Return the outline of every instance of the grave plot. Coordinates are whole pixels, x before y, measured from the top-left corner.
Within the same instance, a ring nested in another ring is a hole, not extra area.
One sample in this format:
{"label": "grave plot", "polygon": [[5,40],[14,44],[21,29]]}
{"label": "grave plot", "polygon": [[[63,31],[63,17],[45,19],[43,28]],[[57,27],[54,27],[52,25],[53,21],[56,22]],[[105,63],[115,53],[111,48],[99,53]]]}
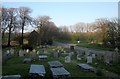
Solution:
{"label": "grave plot", "polygon": [[5,75],[7,76],[3,76],[2,79],[21,79],[21,75]]}
{"label": "grave plot", "polygon": [[51,68],[53,68],[64,67],[63,64],[58,61],[51,61],[49,62],[48,63]]}
{"label": "grave plot", "polygon": [[63,79],[70,76],[70,74],[65,68],[61,67],[59,68],[51,68],[49,69],[53,72],[52,73],[53,78],[59,78],[57,79],[62,78],[63,78]]}
{"label": "grave plot", "polygon": [[97,70],[93,67],[87,64],[81,63],[82,64],[77,64],[79,67],[85,71],[97,72],[95,71]]}
{"label": "grave plot", "polygon": [[35,78],[37,76],[44,77],[46,73],[44,66],[45,65],[41,65],[31,64],[29,72],[29,75],[33,78]]}

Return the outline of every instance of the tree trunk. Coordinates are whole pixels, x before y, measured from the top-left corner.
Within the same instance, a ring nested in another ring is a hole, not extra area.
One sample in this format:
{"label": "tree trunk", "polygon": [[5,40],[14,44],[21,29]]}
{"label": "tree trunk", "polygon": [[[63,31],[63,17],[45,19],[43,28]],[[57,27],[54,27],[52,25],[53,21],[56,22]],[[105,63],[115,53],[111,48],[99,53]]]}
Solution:
{"label": "tree trunk", "polygon": [[9,26],[9,32],[8,41],[8,45],[6,46],[12,46],[10,44],[11,32],[11,26]]}
{"label": "tree trunk", "polygon": [[23,39],[24,29],[25,21],[23,21],[22,26],[22,40],[21,38],[22,42],[22,47],[23,45]]}

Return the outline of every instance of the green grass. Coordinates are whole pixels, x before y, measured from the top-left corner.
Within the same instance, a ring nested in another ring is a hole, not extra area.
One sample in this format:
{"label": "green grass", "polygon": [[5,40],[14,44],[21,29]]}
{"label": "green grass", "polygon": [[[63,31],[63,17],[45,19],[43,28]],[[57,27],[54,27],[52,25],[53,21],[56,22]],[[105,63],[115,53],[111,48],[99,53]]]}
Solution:
{"label": "green grass", "polygon": [[107,64],[103,62],[97,62],[97,64],[95,64],[96,60],[95,62],[91,64],[93,66],[97,68],[99,68],[107,70],[111,72],[113,72],[119,75],[120,75],[120,63]]}
{"label": "green grass", "polygon": [[[65,69],[69,71],[71,75],[71,77],[97,77],[97,75],[95,73],[91,72],[86,72],[80,69],[77,65],[77,63],[85,63],[87,62],[83,60],[81,61],[77,61],[76,58],[76,54],[74,54],[71,58],[71,60],[72,58],[71,63],[65,63],[64,61],[64,57],[68,55],[61,54],[59,58],[57,59],[53,58],[52,52],[54,51],[51,49],[59,49],[59,47],[54,46],[50,46],[52,47],[48,47],[46,50],[50,53],[45,55],[49,56],[48,57],[48,59],[46,61],[42,62],[38,61],[40,60],[34,61],[30,64],[24,64],[23,61],[24,57],[22,57],[14,56],[7,60],[7,61],[2,67],[3,71],[2,73],[3,75],[7,75],[20,74],[23,78],[24,79],[28,79],[29,69],[31,64],[40,64],[45,66],[46,74],[45,76],[47,77],[51,77],[52,79],[52,74],[50,70],[50,68],[48,64],[48,61],[58,60],[59,61],[64,65]],[[120,73],[120,64],[106,65],[105,63],[97,62],[96,60],[93,60],[93,62],[91,65],[97,68],[99,68],[103,69],[103,68],[109,71],[111,71],[117,73],[117,74]],[[99,63],[97,64],[98,65],[94,64],[95,62]],[[66,48],[65,50],[67,50]]]}
{"label": "green grass", "polygon": [[104,46],[100,44],[92,44],[84,43],[80,43],[78,44],[77,45],[77,46],[89,48],[101,50],[108,50],[113,51],[114,49],[107,47]]}

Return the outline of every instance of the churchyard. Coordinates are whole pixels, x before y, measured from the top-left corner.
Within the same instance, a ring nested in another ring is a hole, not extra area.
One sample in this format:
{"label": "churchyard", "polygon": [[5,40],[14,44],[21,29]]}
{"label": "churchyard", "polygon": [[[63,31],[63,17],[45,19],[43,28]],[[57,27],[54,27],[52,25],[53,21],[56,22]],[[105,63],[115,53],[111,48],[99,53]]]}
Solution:
{"label": "churchyard", "polygon": [[[52,78],[50,79],[54,78],[53,76],[55,76],[55,78],[57,78],[59,77],[56,77],[55,72],[57,72],[54,67],[51,66],[49,62],[55,61],[59,62],[57,65],[60,63],[63,66],[57,67],[60,68],[64,68],[59,70],[64,70],[68,73],[64,74],[61,75],[63,75],[63,79],[67,75],[68,77],[66,78],[89,78],[91,77],[92,79],[97,78],[97,79],[105,77],[114,77],[115,74],[115,79],[117,78],[116,75],[116,74],[120,75],[120,64],[113,61],[117,61],[118,58],[116,59],[117,56],[112,54],[112,58],[110,55],[106,54],[105,55],[101,54],[97,54],[93,52],[85,51],[79,51],[68,48],[66,48],[59,46],[47,46],[46,48],[36,47],[31,51],[29,49],[25,50],[20,49],[22,48],[16,47],[11,48],[3,49],[2,56],[3,54],[3,59],[2,74],[3,76],[8,75],[20,75],[22,79],[35,79],[31,77],[31,73],[33,77],[33,74],[31,68],[31,66],[35,65],[40,65],[44,66],[45,71],[44,76],[45,79]],[[109,75],[109,73],[114,73],[111,75]],[[34,67],[38,68],[36,66]],[[59,76],[61,76],[60,74]],[[40,79],[39,77],[38,79]],[[56,67],[56,64],[55,65]],[[34,69],[33,70],[34,72]]]}

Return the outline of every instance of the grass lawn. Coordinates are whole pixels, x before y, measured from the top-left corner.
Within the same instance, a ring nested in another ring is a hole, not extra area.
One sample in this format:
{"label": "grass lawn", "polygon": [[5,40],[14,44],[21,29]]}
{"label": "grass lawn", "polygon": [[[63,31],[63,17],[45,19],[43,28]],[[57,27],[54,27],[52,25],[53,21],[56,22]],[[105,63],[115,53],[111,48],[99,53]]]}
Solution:
{"label": "grass lawn", "polygon": [[[51,73],[49,65],[48,66],[48,61],[58,60],[59,61],[63,64],[66,70],[70,72],[71,77],[93,77],[91,78],[96,77],[98,77],[95,73],[91,72],[86,72],[80,69],[77,65],[77,63],[86,63],[86,61],[82,60],[83,61],[78,61],[76,58],[76,53],[71,57],[72,61],[71,59],[71,63],[65,63],[64,60],[65,56],[68,56],[64,54],[60,54],[60,57],[56,59],[54,58],[52,53],[53,51],[53,49],[59,49],[62,47],[58,47],[52,46],[50,48],[49,46],[46,50],[48,51],[48,54],[45,54],[49,57],[48,58],[46,61],[42,62],[38,61],[40,60],[35,61],[34,60],[31,64],[25,64],[24,65],[23,60],[25,57],[22,57],[14,56],[7,60],[7,61],[4,65],[3,63],[2,70],[3,68],[2,73],[3,75],[7,75],[20,74],[22,77],[22,79],[28,79],[28,77],[30,66],[32,64],[40,64],[45,66],[46,74],[45,76],[51,78],[52,78],[52,73]],[[95,60],[94,59],[92,64],[89,65],[95,66],[93,67],[104,69],[109,71],[114,72],[118,74],[120,73],[120,64],[105,65],[107,64],[100,62],[99,62]],[[61,49],[67,50],[69,49],[65,49],[63,48]],[[38,49],[39,48],[35,49],[38,50]],[[98,62],[97,63],[97,64],[94,63]]]}
{"label": "grass lawn", "polygon": [[89,48],[101,50],[105,50],[114,51],[114,49],[107,47],[104,46],[100,44],[92,44],[84,43],[80,43],[78,44],[77,45],[77,46]]}
{"label": "grass lawn", "polygon": [[93,63],[91,65],[95,67],[100,68],[104,70],[104,69],[108,71],[113,72],[119,75],[120,75],[120,63],[107,64],[103,62],[97,62],[97,64]]}
{"label": "grass lawn", "polygon": [[[46,77],[48,77],[52,78],[52,74],[50,70],[50,68],[48,64],[48,61],[57,60],[59,61],[64,65],[65,69],[69,71],[71,75],[71,77],[96,77],[98,76],[94,73],[92,72],[86,72],[82,70],[78,67],[76,63],[80,63],[80,61],[75,60],[73,56],[73,61],[72,59],[71,63],[64,63],[64,57],[67,56],[62,54],[58,59],[53,58],[51,54],[47,54],[45,55],[48,55],[48,59],[44,62],[41,62],[37,60],[38,61],[34,61],[30,64],[24,64],[23,61],[24,57],[13,56],[13,57],[7,60],[7,61],[2,67],[3,70],[1,71],[3,71],[2,74],[5,75],[19,74],[24,78],[22,79],[27,79],[28,77],[30,66],[32,64],[40,64],[45,66],[46,73]],[[50,51],[50,47],[49,49],[48,47],[49,53],[51,53],[51,50],[54,48],[56,47],[51,47],[51,49]]]}

